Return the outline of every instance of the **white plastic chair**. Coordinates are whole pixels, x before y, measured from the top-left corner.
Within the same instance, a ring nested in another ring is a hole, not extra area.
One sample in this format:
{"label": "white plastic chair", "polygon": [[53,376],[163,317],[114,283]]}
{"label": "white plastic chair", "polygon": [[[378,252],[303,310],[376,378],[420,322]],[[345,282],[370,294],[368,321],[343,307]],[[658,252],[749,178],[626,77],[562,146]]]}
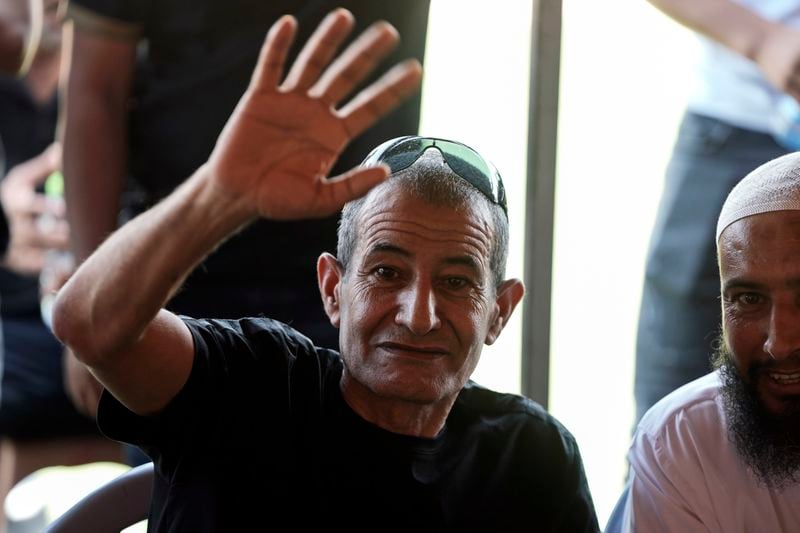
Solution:
{"label": "white plastic chair", "polygon": [[116,533],[147,518],[152,492],[154,469],[152,461],[133,468],[90,493],[69,509],[46,529],[46,533]]}

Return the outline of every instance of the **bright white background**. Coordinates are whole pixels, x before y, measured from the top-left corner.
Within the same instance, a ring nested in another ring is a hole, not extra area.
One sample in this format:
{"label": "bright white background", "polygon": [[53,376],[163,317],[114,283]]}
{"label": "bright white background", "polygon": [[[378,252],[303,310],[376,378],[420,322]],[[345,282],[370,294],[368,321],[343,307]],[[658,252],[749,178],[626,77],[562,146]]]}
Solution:
{"label": "bright white background", "polygon": [[[634,413],[632,391],[635,332],[647,242],[662,184],[664,171],[686,95],[695,42],[690,33],[641,0],[564,0],[551,344],[550,410],[577,436],[600,521],[603,526],[621,490],[625,474],[625,458]],[[521,277],[530,36],[531,2],[520,0],[432,0],[421,128],[423,134],[455,138],[474,146],[498,166],[509,190],[512,239],[508,276]],[[502,391],[520,392],[520,324],[518,315],[496,345],[486,349],[474,379]]]}

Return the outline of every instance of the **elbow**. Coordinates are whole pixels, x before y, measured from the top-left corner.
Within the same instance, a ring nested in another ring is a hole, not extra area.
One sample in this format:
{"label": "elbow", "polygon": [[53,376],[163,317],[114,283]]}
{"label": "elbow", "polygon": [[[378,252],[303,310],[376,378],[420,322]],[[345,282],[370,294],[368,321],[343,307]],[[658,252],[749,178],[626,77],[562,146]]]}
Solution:
{"label": "elbow", "polygon": [[98,350],[95,349],[92,340],[90,323],[81,319],[82,313],[80,307],[74,299],[62,289],[58,294],[53,305],[51,320],[53,334],[66,346],[73,352],[77,359],[87,366],[94,366],[100,359]]}
{"label": "elbow", "polygon": [[69,345],[70,334],[72,327],[69,320],[69,315],[68,304],[63,297],[63,291],[56,297],[52,310],[51,323],[53,334],[63,343]]}

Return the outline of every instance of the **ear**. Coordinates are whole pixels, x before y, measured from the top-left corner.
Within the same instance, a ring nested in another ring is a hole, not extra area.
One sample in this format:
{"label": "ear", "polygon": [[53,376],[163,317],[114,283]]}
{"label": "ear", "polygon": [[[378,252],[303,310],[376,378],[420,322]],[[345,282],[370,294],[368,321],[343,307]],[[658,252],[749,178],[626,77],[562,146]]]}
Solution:
{"label": "ear", "polygon": [[525,292],[524,284],[519,279],[510,279],[502,282],[497,290],[495,306],[495,314],[486,336],[485,342],[488,346],[494,343],[504,328],[517,305],[521,300]]}
{"label": "ear", "polygon": [[318,284],[324,309],[332,325],[338,329],[340,321],[339,294],[339,286],[342,276],[341,268],[336,257],[327,252],[320,255],[317,264],[317,272]]}

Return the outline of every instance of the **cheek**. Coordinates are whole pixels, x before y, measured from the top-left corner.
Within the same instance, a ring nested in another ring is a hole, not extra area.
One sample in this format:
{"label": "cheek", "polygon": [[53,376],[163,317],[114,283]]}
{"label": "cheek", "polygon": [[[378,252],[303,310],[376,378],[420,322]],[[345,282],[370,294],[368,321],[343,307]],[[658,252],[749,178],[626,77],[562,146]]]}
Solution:
{"label": "cheek", "polygon": [[381,293],[373,288],[366,286],[356,286],[353,290],[344,294],[343,305],[349,320],[351,329],[369,329],[373,323],[380,320],[387,314],[387,310],[391,308],[392,299],[390,295]]}
{"label": "cheek", "polygon": [[724,337],[727,347],[733,356],[737,364],[746,363],[761,356],[766,338],[766,334],[760,322],[726,317],[723,325]]}

